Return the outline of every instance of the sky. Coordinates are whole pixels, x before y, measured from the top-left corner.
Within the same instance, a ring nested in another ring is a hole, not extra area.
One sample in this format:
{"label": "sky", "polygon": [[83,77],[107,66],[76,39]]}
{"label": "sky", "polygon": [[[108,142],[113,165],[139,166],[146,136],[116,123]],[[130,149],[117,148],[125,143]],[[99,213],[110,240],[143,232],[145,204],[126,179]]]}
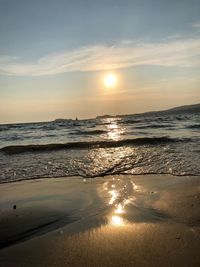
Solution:
{"label": "sky", "polygon": [[[151,110],[160,110],[181,105],[200,103],[200,0],[120,0],[103,0],[99,1],[91,0],[0,0],[0,123],[9,123],[53,120],[57,118],[89,118],[105,114],[126,114],[143,112]],[[117,85],[113,88],[107,88],[103,82],[104,76],[109,73],[114,74],[117,78]]]}

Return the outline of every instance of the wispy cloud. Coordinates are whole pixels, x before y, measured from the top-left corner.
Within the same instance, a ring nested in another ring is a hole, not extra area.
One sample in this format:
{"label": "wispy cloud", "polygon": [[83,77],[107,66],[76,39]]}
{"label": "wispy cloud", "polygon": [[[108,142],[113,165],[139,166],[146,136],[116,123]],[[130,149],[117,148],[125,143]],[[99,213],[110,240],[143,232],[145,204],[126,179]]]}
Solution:
{"label": "wispy cloud", "polygon": [[199,32],[200,30],[200,21],[195,22],[193,25],[192,23],[192,27],[198,30]]}
{"label": "wispy cloud", "polygon": [[103,45],[97,45],[84,47],[74,50],[66,51],[45,56],[32,63],[20,63],[20,59],[3,56],[0,56],[0,74],[5,75],[21,75],[30,76],[53,75],[73,71],[92,71],[125,68],[133,66],[146,65],[174,66],[183,67],[200,67],[200,38],[182,39],[169,40],[162,43],[147,43],[131,41],[125,41],[111,46]]}

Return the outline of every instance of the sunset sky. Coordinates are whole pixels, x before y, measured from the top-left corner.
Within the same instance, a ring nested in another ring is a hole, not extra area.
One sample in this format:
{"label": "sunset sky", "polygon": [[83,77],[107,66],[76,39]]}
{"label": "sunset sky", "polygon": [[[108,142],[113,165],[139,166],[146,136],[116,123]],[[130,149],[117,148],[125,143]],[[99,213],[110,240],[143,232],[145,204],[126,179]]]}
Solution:
{"label": "sunset sky", "polygon": [[[129,0],[103,0],[99,1],[93,0],[0,0],[0,123],[39,121],[52,120],[58,118],[88,118],[106,114],[124,114],[163,109],[180,105],[198,103],[200,102],[200,0],[194,0]],[[105,83],[105,76],[111,72],[117,79],[115,86],[107,87]]]}

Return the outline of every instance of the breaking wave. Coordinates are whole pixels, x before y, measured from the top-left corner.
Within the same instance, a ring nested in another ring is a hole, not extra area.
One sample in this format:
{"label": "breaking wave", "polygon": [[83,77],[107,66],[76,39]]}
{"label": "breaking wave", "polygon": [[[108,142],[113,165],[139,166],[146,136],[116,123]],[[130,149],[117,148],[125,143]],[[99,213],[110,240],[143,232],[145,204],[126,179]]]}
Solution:
{"label": "breaking wave", "polygon": [[140,138],[130,139],[115,141],[103,141],[81,142],[60,143],[56,143],[39,145],[34,144],[30,145],[21,145],[7,146],[0,149],[0,151],[5,153],[8,154],[15,154],[29,152],[35,152],[50,151],[66,149],[81,149],[100,148],[119,147],[129,145],[143,145],[150,144],[148,145],[163,144],[175,142],[180,142],[185,140],[181,139],[171,138],[164,136],[162,137],[152,137]]}

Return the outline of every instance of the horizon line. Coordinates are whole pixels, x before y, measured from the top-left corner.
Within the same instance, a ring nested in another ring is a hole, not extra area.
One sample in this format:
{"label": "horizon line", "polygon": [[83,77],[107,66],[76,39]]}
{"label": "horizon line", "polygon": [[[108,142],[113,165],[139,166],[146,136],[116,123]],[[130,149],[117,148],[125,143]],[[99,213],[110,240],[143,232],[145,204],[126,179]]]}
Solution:
{"label": "horizon line", "polygon": [[[103,116],[113,117],[128,116],[135,115],[139,115],[151,113],[161,112],[173,110],[173,109],[183,107],[191,106],[200,105],[200,102],[192,104],[185,104],[178,106],[173,106],[169,108],[165,109],[157,110],[152,110],[136,113],[121,114],[117,114],[113,115],[109,114],[96,115],[96,117],[91,117],[78,119],[78,121],[90,120],[95,119],[99,117],[105,117]],[[75,119],[69,118],[56,118],[52,120],[36,121],[19,122],[15,122],[1,123],[0,121],[0,126],[3,125],[21,124],[29,124],[46,123],[53,122],[57,120],[69,120],[76,121],[77,116],[76,115]]]}

